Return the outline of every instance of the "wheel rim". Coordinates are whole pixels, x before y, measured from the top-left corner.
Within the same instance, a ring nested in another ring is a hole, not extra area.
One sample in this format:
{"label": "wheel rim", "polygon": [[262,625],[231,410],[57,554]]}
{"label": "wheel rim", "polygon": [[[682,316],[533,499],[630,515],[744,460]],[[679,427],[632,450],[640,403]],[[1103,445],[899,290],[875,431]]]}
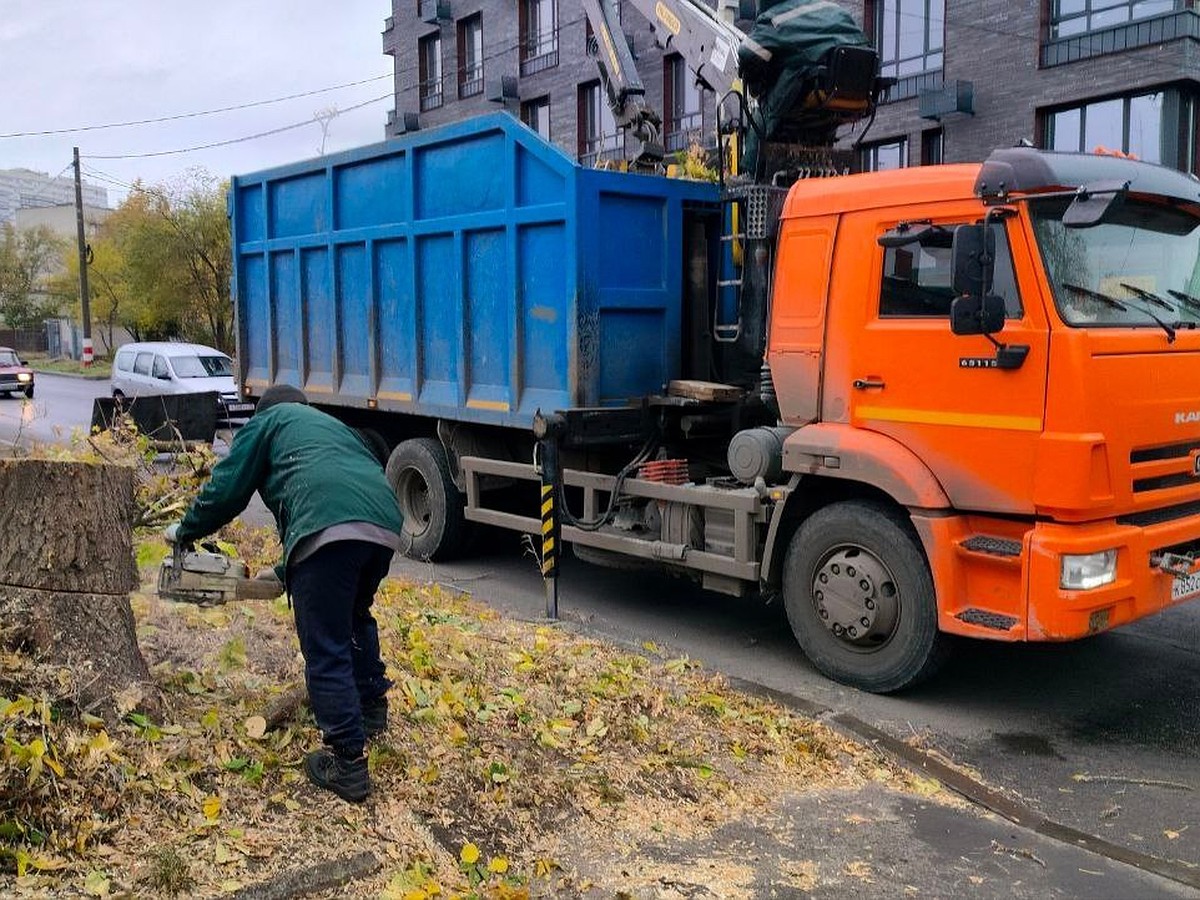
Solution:
{"label": "wheel rim", "polygon": [[405,469],[399,474],[395,489],[398,501],[404,520],[404,530],[415,538],[424,535],[429,528],[432,516],[432,502],[428,483],[417,469],[411,467]]}
{"label": "wheel rim", "polygon": [[857,545],[847,544],[835,547],[822,556],[813,575],[811,596],[818,618],[830,633],[845,647],[861,652],[871,652],[887,644],[895,633],[899,621],[902,602],[896,578],[886,564],[867,549]]}

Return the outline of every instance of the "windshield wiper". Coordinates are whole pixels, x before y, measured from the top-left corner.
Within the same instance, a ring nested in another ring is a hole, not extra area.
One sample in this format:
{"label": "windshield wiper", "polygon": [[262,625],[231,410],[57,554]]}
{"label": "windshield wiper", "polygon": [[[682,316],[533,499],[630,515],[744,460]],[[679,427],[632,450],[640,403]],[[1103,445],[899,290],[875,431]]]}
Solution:
{"label": "windshield wiper", "polygon": [[1123,282],[1119,285],[1147,302],[1153,303],[1172,312],[1177,312],[1176,308],[1168,301],[1154,293],[1138,286]]}
{"label": "windshield wiper", "polygon": [[1123,301],[1100,292],[1081,286],[1072,283],[1062,282],[1062,286],[1085,296],[1105,303],[1118,309],[1125,311],[1132,309],[1147,316],[1165,332],[1169,344],[1176,340],[1176,329],[1163,320],[1151,310],[1146,307],[1133,304],[1128,300]]}
{"label": "windshield wiper", "polygon": [[1185,305],[1195,310],[1200,310],[1200,299],[1186,293],[1172,289],[1168,289],[1167,293]]}
{"label": "windshield wiper", "polygon": [[1083,296],[1103,302],[1121,311],[1128,311],[1129,307],[1123,302],[1116,298],[1073,283],[1062,282],[1062,286]]}

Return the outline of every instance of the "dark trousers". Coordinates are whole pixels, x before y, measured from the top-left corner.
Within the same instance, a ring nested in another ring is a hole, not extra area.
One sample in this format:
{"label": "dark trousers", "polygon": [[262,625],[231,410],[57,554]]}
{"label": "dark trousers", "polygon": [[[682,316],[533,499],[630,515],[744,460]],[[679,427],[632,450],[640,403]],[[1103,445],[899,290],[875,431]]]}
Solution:
{"label": "dark trousers", "polygon": [[377,588],[386,575],[394,552],[389,548],[365,541],[345,540],[326,545],[287,571],[287,585],[293,603],[298,636],[305,663],[305,675],[311,708],[326,743],[340,756],[359,757],[365,745],[361,705],[382,698],[390,685],[381,659],[377,625],[370,611]]}

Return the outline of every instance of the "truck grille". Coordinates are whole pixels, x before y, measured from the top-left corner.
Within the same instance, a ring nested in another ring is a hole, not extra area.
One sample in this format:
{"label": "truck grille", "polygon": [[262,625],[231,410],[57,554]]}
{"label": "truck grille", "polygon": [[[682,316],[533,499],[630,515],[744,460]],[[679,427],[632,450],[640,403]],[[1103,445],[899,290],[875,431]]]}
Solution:
{"label": "truck grille", "polygon": [[1200,484],[1196,469],[1196,458],[1200,450],[1200,440],[1136,449],[1129,452],[1132,478],[1132,490],[1134,494]]}

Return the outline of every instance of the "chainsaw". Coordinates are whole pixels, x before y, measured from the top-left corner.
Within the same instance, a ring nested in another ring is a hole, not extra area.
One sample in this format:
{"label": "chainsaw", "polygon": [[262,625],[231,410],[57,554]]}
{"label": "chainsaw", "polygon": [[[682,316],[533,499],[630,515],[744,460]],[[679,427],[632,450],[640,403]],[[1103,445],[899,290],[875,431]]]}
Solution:
{"label": "chainsaw", "polygon": [[206,606],[221,605],[233,600],[250,599],[273,599],[284,593],[283,584],[276,578],[251,578],[247,564],[224,553],[213,543],[205,543],[194,549],[186,549],[172,542],[170,555],[160,565],[157,586],[158,595],[164,599]]}

